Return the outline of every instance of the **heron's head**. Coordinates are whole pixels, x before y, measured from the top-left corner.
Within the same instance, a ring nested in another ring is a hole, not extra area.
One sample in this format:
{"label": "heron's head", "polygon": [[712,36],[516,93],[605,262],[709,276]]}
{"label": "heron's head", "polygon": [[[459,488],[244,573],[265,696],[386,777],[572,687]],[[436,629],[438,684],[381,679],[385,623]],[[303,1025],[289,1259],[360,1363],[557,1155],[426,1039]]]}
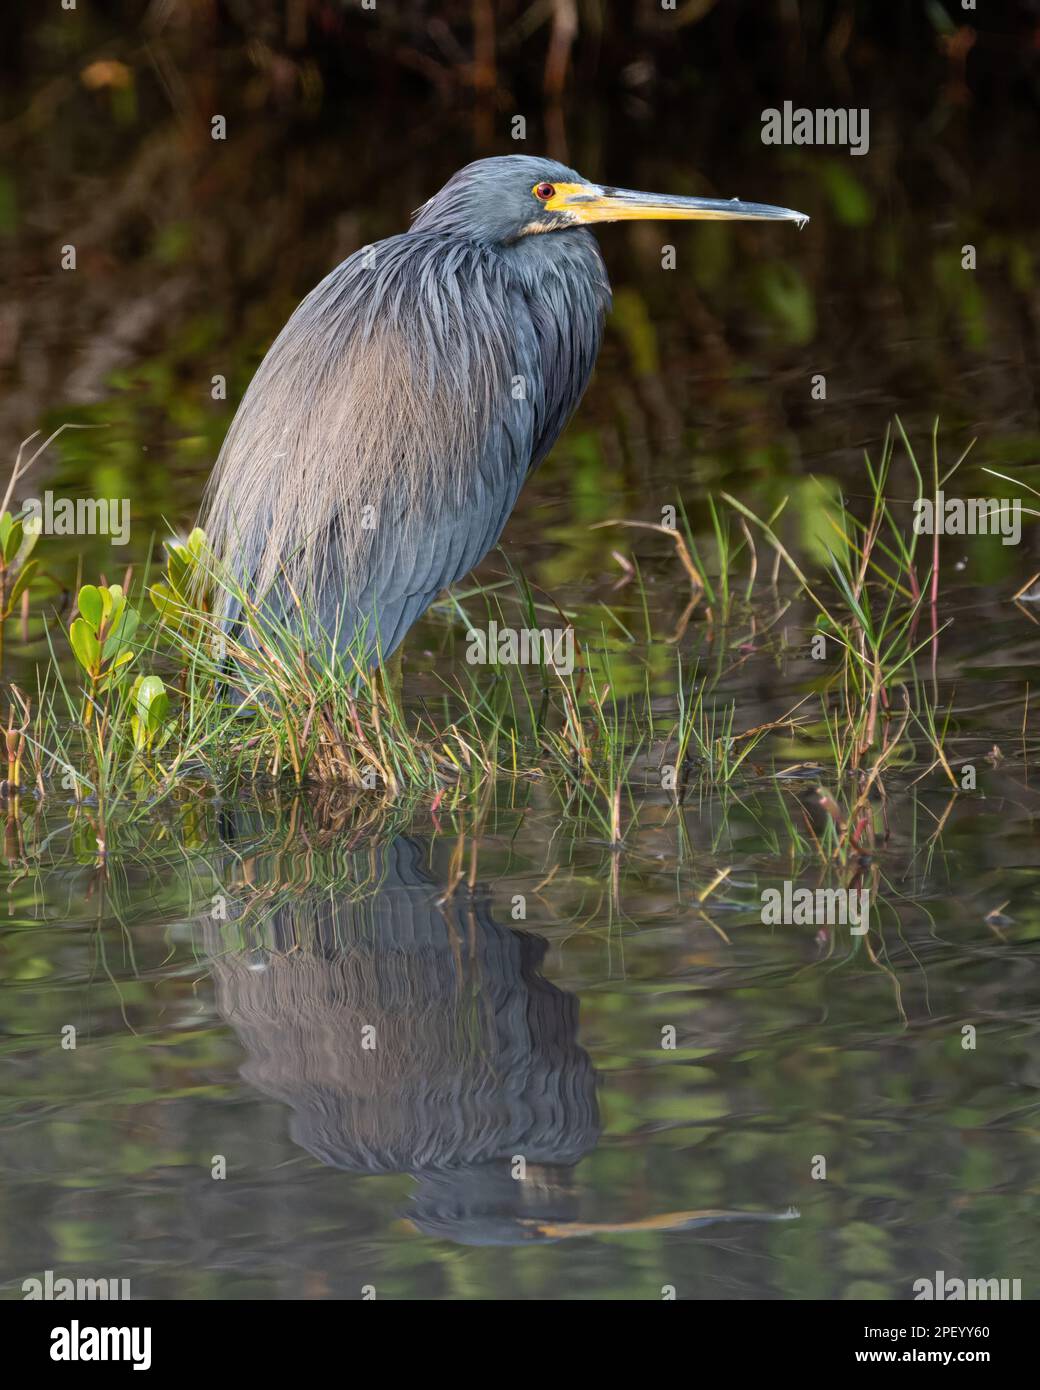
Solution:
{"label": "heron's head", "polygon": [[412,226],[422,231],[440,231],[488,244],[513,243],[526,236],[570,229],[595,223],[628,220],[789,220],[803,226],[809,219],[803,214],[787,208],[738,200],[723,200],[648,193],[593,183],[572,169],[552,160],[528,156],[505,156],[478,160],[455,173],[442,189],[418,210]]}

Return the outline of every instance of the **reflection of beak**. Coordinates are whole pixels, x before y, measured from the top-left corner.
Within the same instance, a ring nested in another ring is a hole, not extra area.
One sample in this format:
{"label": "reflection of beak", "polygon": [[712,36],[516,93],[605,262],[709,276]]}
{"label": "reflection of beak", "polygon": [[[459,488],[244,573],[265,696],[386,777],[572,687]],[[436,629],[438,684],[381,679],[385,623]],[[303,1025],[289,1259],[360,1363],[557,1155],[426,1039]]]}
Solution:
{"label": "reflection of beak", "polygon": [[787,208],[749,202],[653,194],[586,184],[556,184],[554,195],[545,202],[547,209],[570,213],[575,221],[583,223],[626,220],[790,220],[803,227],[810,219],[804,214]]}
{"label": "reflection of beak", "polygon": [[762,1213],[712,1209],[667,1213],[632,1221],[612,1223],[563,1223],[523,1222],[544,1239],[556,1240],[606,1234],[623,1234],[687,1230],[721,1221],[741,1220],[756,1221],[773,1221],[799,1219],[800,1213],[793,1207],[782,1213]]}

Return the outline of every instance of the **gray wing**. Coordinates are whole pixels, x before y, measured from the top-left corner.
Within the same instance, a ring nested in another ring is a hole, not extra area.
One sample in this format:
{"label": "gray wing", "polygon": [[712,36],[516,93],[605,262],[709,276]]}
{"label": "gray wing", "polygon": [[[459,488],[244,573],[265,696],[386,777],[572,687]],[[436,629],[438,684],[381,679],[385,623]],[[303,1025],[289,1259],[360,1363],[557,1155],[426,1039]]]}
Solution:
{"label": "gray wing", "polygon": [[505,379],[499,382],[484,438],[469,471],[469,484],[461,507],[435,497],[416,540],[395,545],[395,536],[407,536],[404,526],[389,532],[361,604],[367,619],[378,613],[383,654],[389,654],[440,593],[470,572],[498,541],[529,472],[545,458],[581,400],[597,357],[611,292],[596,240],[585,231],[553,243],[553,256],[545,257],[541,240],[535,237],[522,247],[502,288],[506,308],[491,321],[477,313],[470,320],[476,354],[494,353],[492,342],[508,342]]}
{"label": "gray wing", "polygon": [[408,234],[377,245],[374,267],[351,257],[301,304],[263,362],[240,408],[218,462],[205,523],[217,548],[282,623],[293,624],[293,595],[299,595],[312,627],[336,638],[341,651],[363,639],[366,655],[389,655],[438,594],[470,571],[498,540],[530,468],[546,454],[582,395],[597,349],[602,309],[575,360],[563,286],[524,286],[492,253],[437,237]]}
{"label": "gray wing", "polygon": [[496,544],[513,509],[544,434],[544,398],[539,350],[530,316],[516,294],[511,314],[513,375],[524,380],[524,396],[514,397],[511,382],[503,382],[499,399],[491,401],[492,409],[478,454],[473,459],[459,497],[433,491],[421,506],[420,518],[406,517],[401,508],[392,511],[373,548],[367,582],[358,596],[358,621],[376,631],[384,657],[390,654],[441,592],[468,574]]}

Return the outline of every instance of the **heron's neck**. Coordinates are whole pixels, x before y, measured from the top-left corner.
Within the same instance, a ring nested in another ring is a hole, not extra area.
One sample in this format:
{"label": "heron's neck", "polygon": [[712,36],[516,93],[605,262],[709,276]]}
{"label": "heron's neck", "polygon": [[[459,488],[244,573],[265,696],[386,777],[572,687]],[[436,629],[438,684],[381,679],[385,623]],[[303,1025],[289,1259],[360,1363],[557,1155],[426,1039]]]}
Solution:
{"label": "heron's neck", "polygon": [[546,276],[557,282],[570,283],[592,292],[594,298],[609,297],[610,292],[606,269],[595,237],[585,227],[527,235],[510,244],[500,248],[500,254],[511,272],[520,277],[532,289]]}

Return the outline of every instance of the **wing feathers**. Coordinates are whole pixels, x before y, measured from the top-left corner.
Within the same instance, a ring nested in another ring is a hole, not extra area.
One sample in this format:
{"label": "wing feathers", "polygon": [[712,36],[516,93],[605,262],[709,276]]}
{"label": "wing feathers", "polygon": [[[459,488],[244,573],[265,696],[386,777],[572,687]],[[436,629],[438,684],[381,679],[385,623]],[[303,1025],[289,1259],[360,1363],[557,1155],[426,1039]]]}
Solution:
{"label": "wing feathers", "polygon": [[599,336],[564,395],[545,396],[546,350],[554,358],[565,348],[563,323],[540,333],[530,300],[492,250],[414,231],[358,252],[333,271],[298,307],[264,359],[239,408],[211,478],[204,523],[218,553],[256,595],[286,593],[287,581],[329,632],[339,627],[343,646],[361,623],[377,629],[386,655],[441,589],[469,571],[498,539],[531,464],[545,453],[581,395]]}

